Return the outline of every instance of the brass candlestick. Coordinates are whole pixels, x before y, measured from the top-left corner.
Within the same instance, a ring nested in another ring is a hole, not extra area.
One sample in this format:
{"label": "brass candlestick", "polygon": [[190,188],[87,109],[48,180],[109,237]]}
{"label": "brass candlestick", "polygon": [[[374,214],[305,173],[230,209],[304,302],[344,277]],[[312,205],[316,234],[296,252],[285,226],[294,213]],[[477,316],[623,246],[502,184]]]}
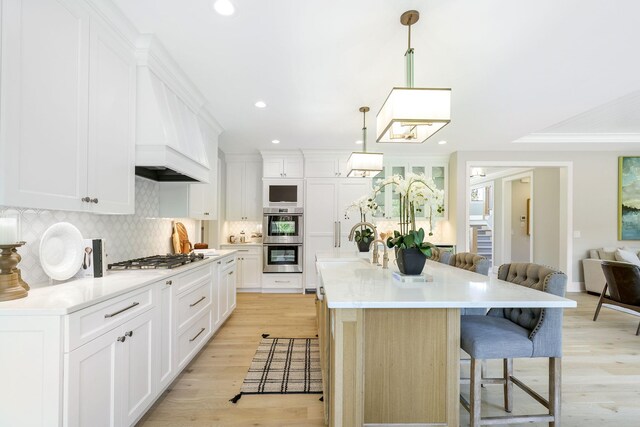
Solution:
{"label": "brass candlestick", "polygon": [[[30,286],[22,279],[21,274],[21,270],[17,267],[13,269],[18,275],[18,280],[20,284],[26,291],[30,291]],[[17,263],[19,264],[21,260],[21,256],[20,255],[17,251],[17,247],[12,248],[13,256],[17,259]],[[21,242],[20,243],[24,244],[27,242]]]}
{"label": "brass candlestick", "polygon": [[16,267],[20,259],[15,248],[22,246],[26,242],[18,242],[13,244],[6,244],[0,245],[0,301],[7,301],[26,297],[28,294],[27,290],[21,285],[19,271]]}

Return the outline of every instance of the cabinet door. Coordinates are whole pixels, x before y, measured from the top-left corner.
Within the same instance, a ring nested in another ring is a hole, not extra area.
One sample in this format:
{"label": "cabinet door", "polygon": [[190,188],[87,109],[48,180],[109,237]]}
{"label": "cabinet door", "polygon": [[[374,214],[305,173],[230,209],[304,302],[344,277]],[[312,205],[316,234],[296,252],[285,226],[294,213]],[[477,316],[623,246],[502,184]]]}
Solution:
{"label": "cabinet door", "polygon": [[107,29],[92,21],[91,34],[89,96],[89,122],[87,196],[98,201],[89,205],[94,212],[120,214],[134,214],[135,159],[135,77],[136,67],[135,58],[129,48],[125,46]]}
{"label": "cabinet door", "polygon": [[245,162],[244,185],[244,209],[243,216],[245,220],[254,221],[262,221],[262,183],[260,166],[259,162]]}
{"label": "cabinet door", "polygon": [[259,288],[261,285],[262,268],[261,255],[242,255],[242,260],[238,270],[241,266],[241,274],[237,274],[242,278],[240,287],[245,288]]}
{"label": "cabinet door", "polygon": [[[227,316],[229,312],[229,298],[228,294],[229,288],[228,281],[230,280],[228,276],[234,276],[230,278],[236,281],[236,277],[233,271],[228,268],[221,268],[218,281],[219,285],[218,303],[219,319],[220,324]],[[226,261],[223,261],[223,266]]]}
{"label": "cabinet door", "polygon": [[284,177],[289,178],[303,178],[303,158],[284,158],[283,162],[284,168]]}
{"label": "cabinet door", "polygon": [[65,355],[65,382],[64,425],[71,427],[95,426],[100,427],[113,427],[121,424],[118,411],[120,395],[118,391],[122,386],[122,376],[117,362],[121,356],[125,342],[121,342],[117,339],[122,336],[120,327],[97,338]]}
{"label": "cabinet door", "polygon": [[340,177],[347,177],[349,171],[348,168],[348,157],[344,157],[346,158],[339,158],[337,161],[337,176]]}
{"label": "cabinet door", "polygon": [[[366,178],[359,178],[357,179],[348,179],[340,180],[338,191],[338,203],[337,201],[339,228],[339,247],[355,247],[355,242],[349,242],[348,237],[351,229],[356,223],[360,222],[360,217],[356,214],[351,214],[348,219],[345,216],[345,212],[348,206],[354,201],[363,196],[371,193],[371,180]],[[366,219],[371,223],[371,218]]]}
{"label": "cabinet door", "polygon": [[305,178],[333,178],[337,176],[337,173],[335,165],[336,161],[332,158],[322,159],[324,158],[319,158],[315,159],[311,158],[305,160]]}
{"label": "cabinet door", "polygon": [[230,162],[227,164],[226,179],[226,219],[229,221],[239,221],[244,218],[243,211],[243,193],[242,188],[244,184],[244,163],[240,162]]}
{"label": "cabinet door", "polygon": [[0,27],[2,42],[2,60],[0,66],[0,153],[0,187],[0,205],[69,210],[84,210],[89,206],[80,199],[87,196],[87,144],[89,48],[89,17],[77,2],[58,0],[24,1],[3,1]]}
{"label": "cabinet door", "polygon": [[154,346],[155,325],[154,318],[156,311],[151,309],[126,323],[122,327],[123,335],[126,339],[123,343],[122,363],[119,369],[124,377],[124,386],[122,390],[122,425],[131,426],[153,401],[155,397],[156,375],[155,369],[156,353]]}
{"label": "cabinet door", "polygon": [[176,361],[175,358],[176,348],[174,322],[174,308],[172,290],[172,279],[167,279],[160,287],[160,322],[159,327],[160,331],[159,336],[159,388],[163,389],[171,383],[176,374],[175,365]]}
{"label": "cabinet door", "polygon": [[228,308],[227,315],[230,315],[233,310],[235,309],[236,305],[236,277],[237,273],[236,269],[237,265],[234,265],[227,273],[227,297],[228,299],[227,304]]}
{"label": "cabinet door", "polygon": [[431,173],[431,177],[435,184],[438,189],[444,191],[444,196],[443,205],[444,211],[441,213],[433,212],[434,219],[448,218],[447,205],[447,193],[448,189],[447,184],[447,166],[443,164],[441,165],[432,165],[430,168]]}
{"label": "cabinet door", "polygon": [[305,201],[305,233],[304,268],[306,280],[306,287],[315,287],[315,255],[317,251],[335,249],[338,245],[337,230],[338,226],[337,207],[337,184],[335,179],[324,179],[315,180],[309,178],[306,182]]}
{"label": "cabinet door", "polygon": [[280,178],[284,177],[284,170],[283,159],[279,158],[267,158],[263,160],[263,178]]}

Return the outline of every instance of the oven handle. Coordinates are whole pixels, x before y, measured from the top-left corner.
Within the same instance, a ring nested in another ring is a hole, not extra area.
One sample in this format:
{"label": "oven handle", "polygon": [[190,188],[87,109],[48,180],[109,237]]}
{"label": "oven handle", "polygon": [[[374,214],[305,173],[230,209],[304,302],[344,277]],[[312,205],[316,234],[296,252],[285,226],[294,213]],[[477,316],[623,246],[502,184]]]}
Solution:
{"label": "oven handle", "polygon": [[334,231],[333,229],[334,235],[334,248],[336,248],[337,247],[336,240],[337,222],[338,221],[334,221]]}
{"label": "oven handle", "polygon": [[338,226],[337,241],[337,245],[339,249],[341,246],[341,221],[338,221]]}

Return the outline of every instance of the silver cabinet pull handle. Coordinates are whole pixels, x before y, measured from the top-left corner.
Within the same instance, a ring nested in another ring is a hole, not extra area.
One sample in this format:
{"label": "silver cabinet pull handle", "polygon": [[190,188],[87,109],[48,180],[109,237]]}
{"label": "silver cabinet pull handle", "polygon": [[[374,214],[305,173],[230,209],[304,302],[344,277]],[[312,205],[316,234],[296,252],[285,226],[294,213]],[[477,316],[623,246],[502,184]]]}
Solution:
{"label": "silver cabinet pull handle", "polygon": [[226,264],[229,264],[235,261],[233,259],[228,261],[227,260]]}
{"label": "silver cabinet pull handle", "polygon": [[110,318],[122,313],[128,310],[133,308],[139,304],[138,302],[134,302],[129,306],[124,308],[113,313],[107,314],[104,315],[105,318]]}
{"label": "silver cabinet pull handle", "polygon": [[337,247],[340,248],[341,246],[341,221],[338,221],[338,225],[337,242]]}
{"label": "silver cabinet pull handle", "polygon": [[132,337],[133,333],[133,331],[129,331],[125,333],[125,337]]}
{"label": "silver cabinet pull handle", "polygon": [[284,281],[276,280],[275,283],[290,283],[290,281]]}
{"label": "silver cabinet pull handle", "polygon": [[238,252],[249,252],[249,250],[245,249],[238,249]]}
{"label": "silver cabinet pull handle", "polygon": [[321,295],[325,295],[325,292],[323,287],[320,287],[320,293]]}
{"label": "silver cabinet pull handle", "polygon": [[193,307],[200,303],[202,301],[206,299],[205,295],[204,297],[203,295],[200,299],[195,302],[191,304],[190,303],[190,307]]}
{"label": "silver cabinet pull handle", "polygon": [[227,274],[231,275],[235,272],[233,271],[232,271]]}
{"label": "silver cabinet pull handle", "polygon": [[194,337],[189,340],[191,342],[192,342],[200,336],[205,330],[204,326]]}

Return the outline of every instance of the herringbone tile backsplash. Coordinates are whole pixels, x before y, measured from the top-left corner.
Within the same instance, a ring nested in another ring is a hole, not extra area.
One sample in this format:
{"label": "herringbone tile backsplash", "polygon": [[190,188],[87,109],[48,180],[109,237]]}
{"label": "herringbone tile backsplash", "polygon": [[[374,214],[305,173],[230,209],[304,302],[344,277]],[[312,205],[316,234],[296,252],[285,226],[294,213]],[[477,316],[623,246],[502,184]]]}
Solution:
{"label": "herringbone tile backsplash", "polygon": [[[49,279],[42,268],[39,259],[39,251],[40,239],[45,230],[52,225],[59,222],[69,222],[79,229],[84,238],[104,238],[107,255],[106,262],[110,263],[152,255],[172,253],[171,243],[172,219],[159,218],[159,183],[142,178],[136,177],[135,215],[102,215],[80,212],[28,209],[13,207],[0,206],[0,216],[5,215],[19,216],[19,238],[27,243],[18,250],[23,259],[19,265],[24,280],[33,288],[49,285]],[[177,219],[186,226],[191,242],[199,241],[199,221],[188,219]]]}

